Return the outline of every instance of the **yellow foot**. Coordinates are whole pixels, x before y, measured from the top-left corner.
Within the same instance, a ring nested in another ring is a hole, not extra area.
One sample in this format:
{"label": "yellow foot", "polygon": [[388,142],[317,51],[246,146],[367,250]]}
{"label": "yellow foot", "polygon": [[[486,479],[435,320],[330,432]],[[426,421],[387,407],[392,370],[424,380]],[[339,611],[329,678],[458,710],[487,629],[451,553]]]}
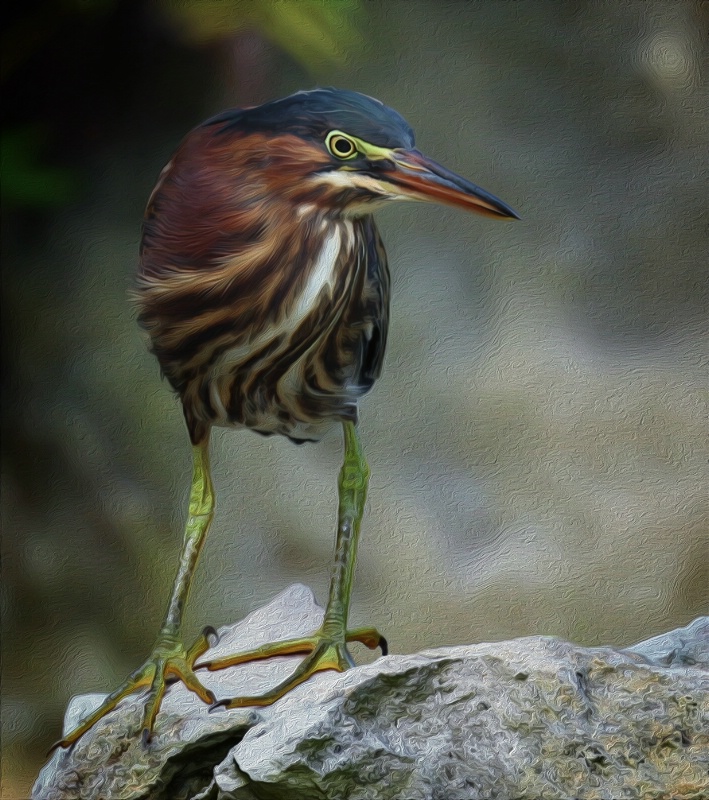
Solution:
{"label": "yellow foot", "polygon": [[211,706],[210,710],[222,707],[229,709],[251,706],[268,706],[276,701],[317,672],[328,670],[335,670],[341,672],[355,665],[346,647],[347,642],[357,641],[372,649],[381,648],[383,656],[387,654],[387,641],[373,628],[360,628],[349,631],[343,636],[327,633],[321,629],[311,636],[307,637],[266,644],[252,650],[227,657],[205,661],[195,665],[197,668],[206,667],[211,671],[219,670],[239,664],[281,656],[297,654],[306,654],[306,658],[302,661],[291,676],[266,694],[253,697],[241,697],[217,701]]}
{"label": "yellow foot", "polygon": [[145,705],[142,730],[142,739],[144,744],[150,741],[155,720],[165,693],[166,686],[176,681],[180,681],[206,704],[214,704],[216,699],[213,693],[204,687],[195,674],[194,669],[195,662],[211,646],[210,637],[217,635],[214,629],[207,627],[194,644],[188,650],[177,638],[167,637],[159,639],[151,655],[145,663],[130,675],[122,685],[107,697],[99,707],[69,734],[53,745],[50,752],[59,747],[72,747],[80,738],[85,733],[106,715],[112,711],[123,698],[141,689],[149,688]]}

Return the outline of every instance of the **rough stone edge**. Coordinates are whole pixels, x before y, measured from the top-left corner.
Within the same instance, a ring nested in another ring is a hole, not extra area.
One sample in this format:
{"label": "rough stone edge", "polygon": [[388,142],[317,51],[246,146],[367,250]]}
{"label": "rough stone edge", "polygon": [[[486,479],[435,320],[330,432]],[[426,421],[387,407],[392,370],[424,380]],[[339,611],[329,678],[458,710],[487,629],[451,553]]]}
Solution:
{"label": "rough stone edge", "polygon": [[[615,648],[620,652],[630,652],[647,663],[665,667],[697,666],[709,668],[709,617],[699,617],[686,626],[659,635],[626,648]],[[314,600],[309,589],[300,585],[295,585],[286,590],[270,604],[254,613],[240,623],[223,628],[221,634],[232,634],[264,610],[269,608],[279,600],[292,609],[294,600],[302,602],[306,599]],[[33,790],[32,798],[44,800],[43,790],[52,787],[61,777],[60,762],[53,758],[42,770]],[[70,728],[76,719],[81,717],[87,707],[91,707],[104,695],[85,695],[71,698],[64,726]],[[251,713],[246,719],[235,720],[230,734],[242,737],[252,727],[262,721],[262,715]],[[415,655],[439,656],[458,648],[435,648]],[[146,787],[143,793],[126,795],[131,798],[151,797],[155,787]],[[198,796],[209,798],[214,796],[214,780]],[[312,607],[303,613],[303,625],[311,625]],[[220,732],[216,730],[207,735],[217,738]],[[193,748],[188,746],[184,750],[185,754]],[[507,642],[498,642],[498,646],[503,647]],[[226,733],[230,727],[221,728]],[[74,771],[77,766],[69,766]]]}

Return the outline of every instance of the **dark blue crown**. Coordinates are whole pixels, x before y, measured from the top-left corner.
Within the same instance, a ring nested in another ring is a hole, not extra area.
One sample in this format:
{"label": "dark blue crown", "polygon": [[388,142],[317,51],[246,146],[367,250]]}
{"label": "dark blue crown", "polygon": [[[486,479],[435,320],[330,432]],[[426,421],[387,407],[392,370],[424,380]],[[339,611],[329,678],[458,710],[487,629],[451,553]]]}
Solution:
{"label": "dark blue crown", "polygon": [[290,133],[307,138],[324,139],[328,132],[335,129],[343,131],[375,145],[391,148],[412,148],[414,144],[414,132],[404,118],[397,112],[375,99],[353,91],[324,88],[298,92],[287,97],[252,108],[228,110],[209,120],[204,125],[227,123],[222,130],[240,130],[246,132]]}

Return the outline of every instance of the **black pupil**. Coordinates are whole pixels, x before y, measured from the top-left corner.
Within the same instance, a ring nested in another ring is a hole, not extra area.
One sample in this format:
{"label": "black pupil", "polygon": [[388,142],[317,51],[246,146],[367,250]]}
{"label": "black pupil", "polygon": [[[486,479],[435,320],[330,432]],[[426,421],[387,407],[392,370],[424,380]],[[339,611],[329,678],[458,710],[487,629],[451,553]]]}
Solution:
{"label": "black pupil", "polygon": [[349,155],[353,149],[352,145],[349,141],[342,138],[339,138],[335,140],[334,146],[337,153],[341,155]]}

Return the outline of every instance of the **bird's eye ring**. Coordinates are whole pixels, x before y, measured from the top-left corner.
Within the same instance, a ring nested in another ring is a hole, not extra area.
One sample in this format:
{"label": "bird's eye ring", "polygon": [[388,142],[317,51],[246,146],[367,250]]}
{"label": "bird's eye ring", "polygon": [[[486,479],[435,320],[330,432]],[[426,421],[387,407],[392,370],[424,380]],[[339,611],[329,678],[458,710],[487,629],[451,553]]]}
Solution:
{"label": "bird's eye ring", "polygon": [[334,156],[340,159],[349,159],[355,157],[358,151],[354,142],[348,137],[337,131],[333,131],[326,137],[326,145],[330,153]]}

